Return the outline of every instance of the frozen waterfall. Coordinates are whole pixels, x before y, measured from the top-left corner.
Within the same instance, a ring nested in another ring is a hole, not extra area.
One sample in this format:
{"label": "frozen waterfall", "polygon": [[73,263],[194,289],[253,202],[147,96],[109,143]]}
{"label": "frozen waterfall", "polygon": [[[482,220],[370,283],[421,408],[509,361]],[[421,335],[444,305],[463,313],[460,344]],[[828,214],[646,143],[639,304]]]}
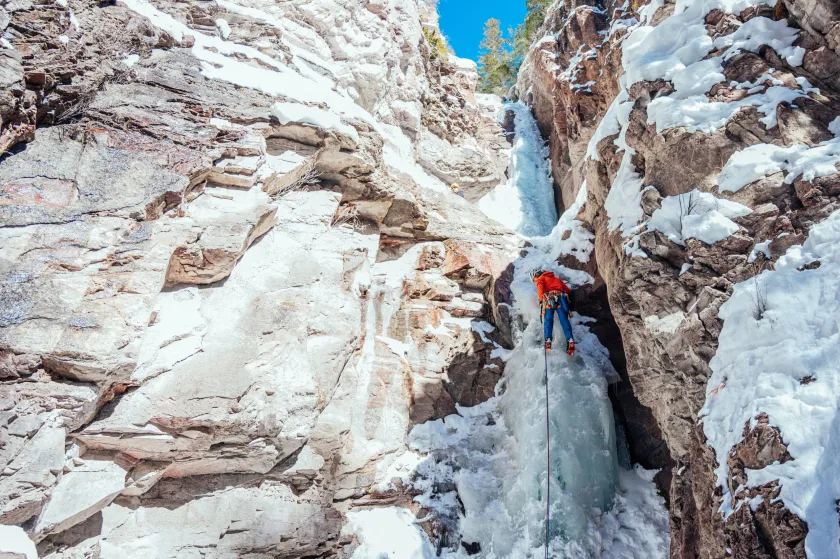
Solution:
{"label": "frozen waterfall", "polygon": [[[461,540],[481,552],[476,556],[490,559],[543,557],[546,474],[546,454],[544,360],[540,320],[532,315],[506,365],[505,377],[497,388],[497,396],[484,404],[470,408],[459,408],[459,414],[415,427],[410,437],[413,448],[429,456],[418,465],[416,487],[425,491],[418,501],[451,521]],[[551,466],[551,508],[550,557],[563,558],[664,559],[668,554],[668,517],[662,500],[651,481],[654,472],[621,469],[618,463],[613,415],[606,388],[614,373],[606,350],[586,325],[591,319],[575,315],[573,327],[579,350],[573,358],[558,350],[548,356],[552,461]],[[467,557],[463,547],[444,556]]]}
{"label": "frozen waterfall", "polygon": [[[516,220],[515,229],[530,238],[533,247],[518,261],[512,286],[518,346],[507,356],[506,371],[493,399],[473,408],[459,408],[459,414],[414,427],[409,444],[427,457],[417,465],[415,487],[425,492],[415,500],[438,513],[453,533],[452,543],[463,542],[461,546],[442,552],[443,557],[536,558],[544,555],[546,481],[551,483],[551,523],[549,556],[559,558],[588,558],[655,559],[668,557],[668,514],[651,480],[654,473],[639,469],[627,470],[619,466],[613,415],[607,389],[616,376],[605,349],[586,325],[593,320],[576,314],[572,323],[579,350],[574,358],[555,350],[547,358],[552,459],[550,477],[546,473],[545,360],[536,294],[527,272],[538,267],[554,271],[574,287],[593,281],[586,273],[557,265],[559,254],[572,254],[585,263],[592,249],[592,236],[574,219],[586,197],[584,184],[576,203],[555,224],[553,200],[546,149],[527,106],[509,105],[516,115],[517,134],[511,154],[511,179],[479,202],[485,213],[502,221]],[[556,328],[556,345],[562,347],[562,333]],[[478,330],[493,328],[484,323]]]}
{"label": "frozen waterfall", "polygon": [[497,186],[478,201],[478,207],[487,215],[526,237],[536,237],[548,235],[557,223],[557,214],[554,203],[553,182],[550,172],[549,150],[542,138],[537,124],[528,107],[522,103],[504,104],[501,111],[512,111],[514,115],[515,132],[508,168],[508,181]]}

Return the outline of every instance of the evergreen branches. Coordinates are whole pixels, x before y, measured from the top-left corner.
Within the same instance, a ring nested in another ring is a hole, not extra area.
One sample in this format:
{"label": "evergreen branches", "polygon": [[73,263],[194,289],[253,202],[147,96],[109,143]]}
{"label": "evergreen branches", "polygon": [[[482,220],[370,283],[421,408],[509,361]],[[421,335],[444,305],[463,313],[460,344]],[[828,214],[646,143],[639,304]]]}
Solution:
{"label": "evergreen branches", "polygon": [[503,95],[515,84],[518,71],[545,18],[546,10],[553,0],[526,0],[527,14],[524,22],[515,28],[509,28],[506,37],[502,33],[499,19],[491,18],[486,21],[484,27],[484,36],[480,44],[481,54],[478,61],[480,81],[478,91]]}

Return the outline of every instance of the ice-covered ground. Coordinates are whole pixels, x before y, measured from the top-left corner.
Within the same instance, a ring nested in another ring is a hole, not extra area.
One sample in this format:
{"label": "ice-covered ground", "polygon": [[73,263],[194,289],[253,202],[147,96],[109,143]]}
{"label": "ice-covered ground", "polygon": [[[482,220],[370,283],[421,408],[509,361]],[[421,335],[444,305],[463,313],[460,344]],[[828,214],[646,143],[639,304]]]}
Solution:
{"label": "ice-covered ground", "polygon": [[[507,364],[506,374],[495,398],[474,408],[459,408],[460,414],[419,426],[412,431],[411,445],[429,457],[416,468],[421,477],[414,485],[425,491],[417,501],[451,520],[463,542],[480,544],[480,557],[497,559],[540,557],[544,556],[546,479],[545,380],[539,321],[531,321]],[[560,558],[600,557],[629,559],[668,557],[668,514],[651,481],[653,472],[622,469],[618,464],[613,416],[607,393],[607,378],[611,369],[605,350],[586,326],[587,319],[577,316],[573,326],[580,350],[574,358],[557,351],[548,358],[551,437],[551,499],[550,556]],[[447,557],[465,557],[463,546]]]}
{"label": "ice-covered ground", "polygon": [[500,110],[500,119],[505,110],[512,110],[515,116],[515,138],[511,151],[508,169],[509,180],[495,187],[478,202],[478,206],[485,214],[526,237],[536,237],[548,235],[557,223],[557,214],[554,203],[553,183],[548,156],[548,148],[539,131],[536,121],[528,107],[522,103],[511,103],[503,106]]}

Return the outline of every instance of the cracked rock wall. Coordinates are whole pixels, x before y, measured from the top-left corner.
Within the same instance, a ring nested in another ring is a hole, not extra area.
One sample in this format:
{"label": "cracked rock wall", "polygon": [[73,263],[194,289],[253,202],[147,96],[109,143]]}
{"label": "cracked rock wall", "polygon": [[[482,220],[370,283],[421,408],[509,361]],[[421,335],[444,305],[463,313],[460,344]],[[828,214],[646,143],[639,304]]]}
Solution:
{"label": "cracked rock wall", "polygon": [[414,456],[404,442],[410,426],[488,399],[505,365],[492,351],[505,341],[477,332],[472,324],[499,317],[496,284],[518,252],[519,238],[449,192],[448,183],[457,181],[472,200],[503,179],[505,154],[490,100],[475,97],[476,67],[463,60],[431,56],[421,26],[436,26],[434,10],[416,0],[167,1],[8,0],[0,8],[0,126],[0,482],[0,524],[20,526],[44,557],[348,556],[356,543],[344,528],[344,512],[354,506],[411,501],[403,488]]}

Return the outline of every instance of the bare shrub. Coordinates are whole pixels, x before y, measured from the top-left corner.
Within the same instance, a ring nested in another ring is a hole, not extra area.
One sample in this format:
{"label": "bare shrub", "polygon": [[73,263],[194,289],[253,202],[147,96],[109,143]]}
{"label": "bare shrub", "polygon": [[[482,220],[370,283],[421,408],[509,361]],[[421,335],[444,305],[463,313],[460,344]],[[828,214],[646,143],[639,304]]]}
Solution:
{"label": "bare shrub", "polygon": [[83,94],[78,97],[79,98],[55,117],[55,124],[61,124],[77,120],[86,112],[94,97],[95,93]]}
{"label": "bare shrub", "polygon": [[82,93],[68,106],[63,110],[57,114],[54,120],[54,124],[63,124],[81,119],[88,110],[98,92],[104,91],[109,83],[118,84],[125,84],[129,82],[133,76],[131,69],[115,69],[111,75],[105,74],[96,84],[96,86]]}
{"label": "bare shrub", "polygon": [[686,216],[691,215],[698,209],[700,202],[700,198],[694,190],[685,195],[679,196],[678,199],[679,206],[678,211],[678,232],[681,238],[683,236],[683,221]]}
{"label": "bare shrub", "polygon": [[754,286],[752,308],[752,313],[755,320],[759,321],[763,318],[768,307],[768,300],[767,289],[761,277],[761,273],[767,269],[773,270],[773,265],[772,261],[765,260],[763,255],[760,255],[752,264],[753,278]]}
{"label": "bare shrub", "polygon": [[331,227],[339,227],[344,225],[348,225],[355,230],[359,227],[358,207],[351,203],[347,203],[339,206],[336,211],[331,221]]}
{"label": "bare shrub", "polygon": [[684,225],[683,222],[686,217],[692,215],[697,215],[720,209],[719,199],[715,198],[711,201],[703,197],[701,192],[694,190],[678,197],[678,207],[677,211],[678,215],[677,231],[680,237],[684,237],[683,229]]}
{"label": "bare shrub", "polygon": [[758,321],[762,319],[767,309],[767,299],[766,288],[758,275],[753,277],[754,286],[753,309],[753,317]]}
{"label": "bare shrub", "polygon": [[299,176],[289,184],[279,189],[273,196],[276,199],[281,197],[289,193],[301,190],[311,186],[317,185],[321,183],[320,173],[315,167],[315,163],[312,158],[305,163],[303,168],[299,171]]}

